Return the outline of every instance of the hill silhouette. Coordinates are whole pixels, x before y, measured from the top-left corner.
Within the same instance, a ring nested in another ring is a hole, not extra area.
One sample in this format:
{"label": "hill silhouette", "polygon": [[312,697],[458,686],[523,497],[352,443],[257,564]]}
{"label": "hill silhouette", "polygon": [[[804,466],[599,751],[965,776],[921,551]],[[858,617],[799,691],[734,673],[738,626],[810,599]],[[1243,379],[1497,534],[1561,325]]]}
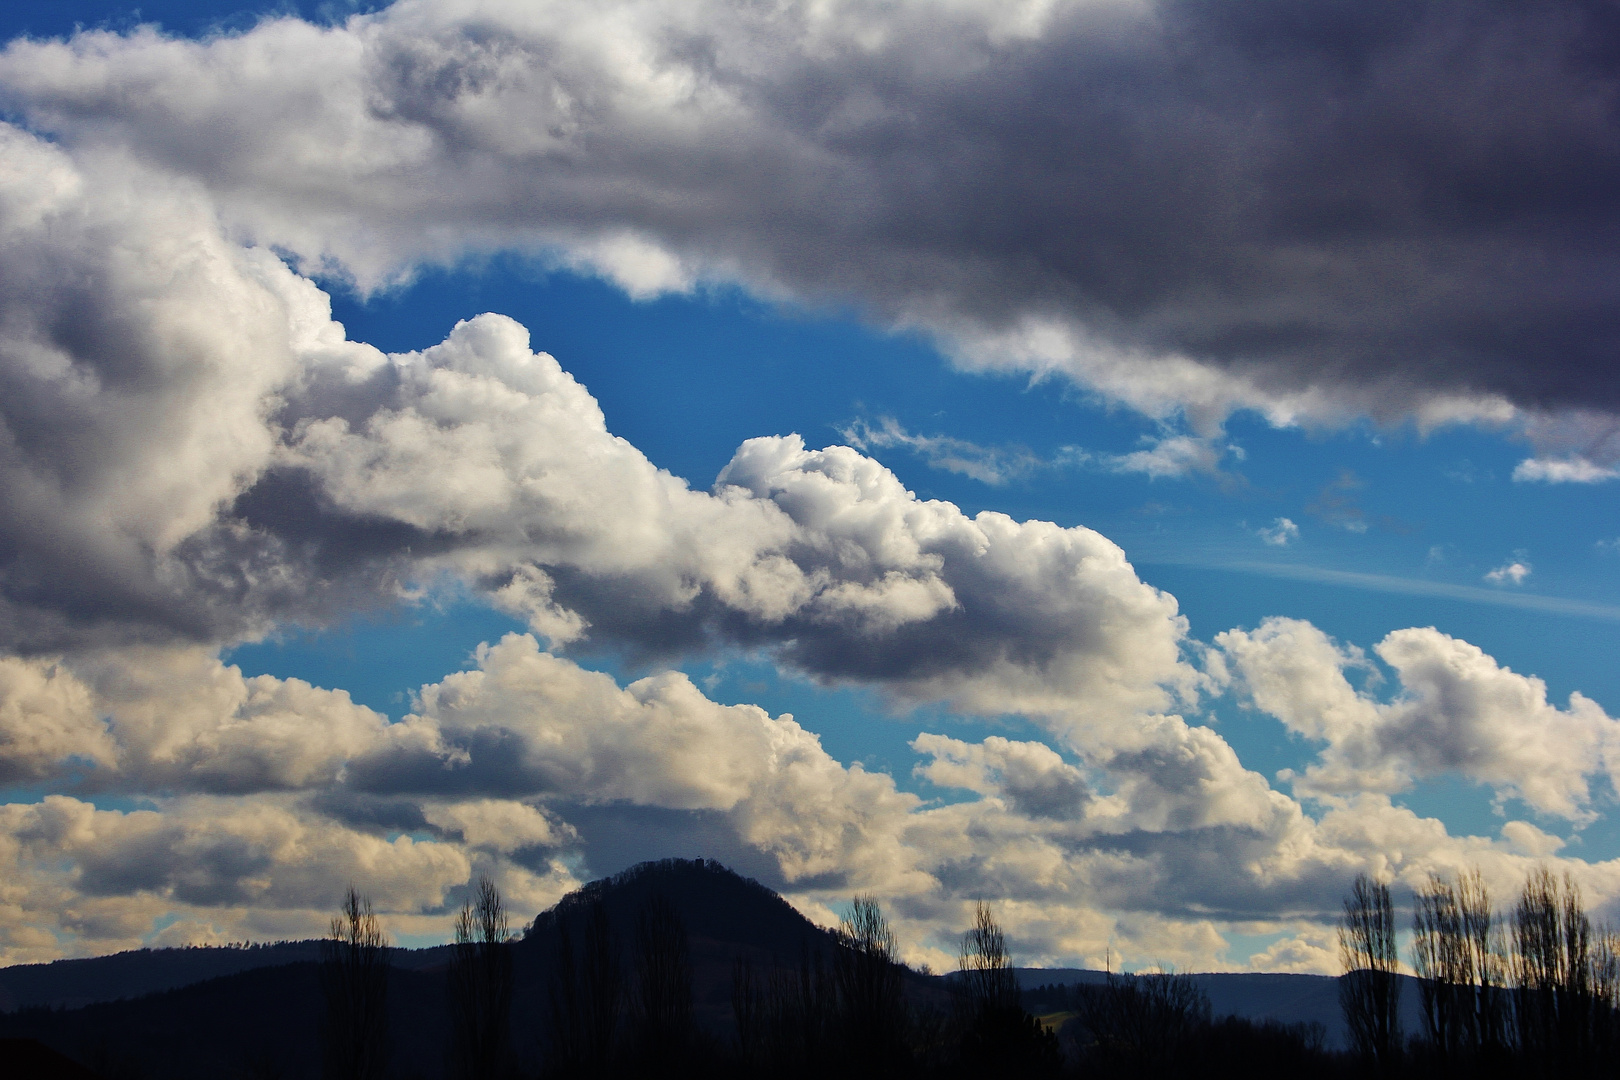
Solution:
{"label": "hill silhouette", "polygon": [[[15,1004],[0,1017],[0,1036],[35,1038],[106,1075],[164,1076],[182,1080],[238,1076],[312,1076],[318,1074],[320,1006],[316,941],[255,947],[140,950],[106,957],[0,969],[0,982]],[[628,962],[638,912],[657,895],[677,911],[689,934],[696,1020],[715,1032],[729,1031],[732,964],[741,956],[764,968],[796,965],[802,957],[831,949],[835,939],[766,887],[708,859],[649,862],[582,887],[537,917],[514,942],[513,1030],[516,1054],[529,1067],[538,1063],[548,1003],[547,977],[561,926],[599,901],[604,906]],[[443,946],[424,950],[392,949],[388,1002],[393,1053],[399,1076],[441,1076],[450,1041],[446,1004],[446,973],[450,949]],[[914,993],[943,995],[935,980],[912,975]]]}
{"label": "hill silhouette", "polygon": [[[734,962],[741,958],[766,971],[776,967],[793,968],[806,959],[828,962],[835,935],[811,922],[774,891],[714,861],[673,859],[640,864],[612,877],[589,883],[537,917],[518,946],[519,965],[547,969],[556,952],[563,924],[582,921],[588,908],[600,901],[618,940],[627,951],[634,940],[639,913],[657,896],[668,902],[679,916],[689,935],[695,1017],[701,1026],[719,1034],[731,1024],[731,994]],[[914,992],[931,995],[939,991],[921,979]]]}
{"label": "hill silhouette", "polygon": [[538,916],[523,937],[528,949],[551,943],[561,921],[582,914],[591,904],[601,901],[615,925],[630,928],[640,908],[658,895],[672,903],[693,940],[713,943],[796,959],[802,946],[814,948],[830,947],[833,935],[812,923],[773,890],[716,862],[699,858],[694,860],[673,859],[639,864],[617,875],[587,884]]}
{"label": "hill silhouette", "polygon": [[[75,959],[0,968],[0,1013],[40,1007],[71,1008],[158,993],[245,971],[319,960],[319,941],[307,940],[246,945],[208,946],[132,950],[100,957]],[[443,965],[448,959],[447,945],[418,950],[392,949],[393,965],[414,970]]]}
{"label": "hill silhouette", "polygon": [[[9,1008],[0,1015],[0,1038],[34,1038],[109,1078],[166,1077],[174,1080],[319,1076],[321,1007],[317,941],[253,947],[140,950],[106,957],[0,969]],[[656,898],[673,910],[687,931],[693,990],[693,1020],[723,1045],[733,1039],[733,965],[744,959],[760,974],[831,960],[837,936],[813,923],[772,890],[709,859],[649,862],[579,888],[539,916],[513,940],[512,1042],[516,1062],[526,1076],[538,1072],[551,1013],[550,988],[560,941],[599,907],[617,940],[626,976],[632,967],[638,918]],[[447,988],[450,946],[419,950],[390,949],[388,1008],[393,1076],[424,1079],[445,1076],[451,1041]],[[1308,976],[1200,976],[1217,1014],[1339,1023],[1334,979]],[[952,999],[948,979],[902,971],[905,996],[914,1004],[948,1014]],[[1103,973],[1067,970],[1021,969],[1017,974],[1032,1008],[1040,1012],[1035,986],[1095,982]]]}

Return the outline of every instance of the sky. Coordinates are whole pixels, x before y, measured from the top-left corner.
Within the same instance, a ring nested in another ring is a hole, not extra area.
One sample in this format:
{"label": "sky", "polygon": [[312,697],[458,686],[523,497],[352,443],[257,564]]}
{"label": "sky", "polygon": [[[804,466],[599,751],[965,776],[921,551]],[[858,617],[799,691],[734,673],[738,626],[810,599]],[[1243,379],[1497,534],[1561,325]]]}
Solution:
{"label": "sky", "polygon": [[488,874],[524,922],[578,884],[653,857],[717,857],[829,923],[855,893],[880,900],[910,961],[948,970],[977,900],[990,901],[1021,964],[1337,972],[1333,922],[1356,873],[1390,881],[1400,902],[1430,877],[1478,866],[1503,905],[1536,865],[1571,874],[1597,917],[1620,921],[1620,513],[1620,378],[1620,21],[1600,2],[1209,3],[1156,0],[407,1],[254,6],[178,3],[10,3],[0,15],[0,965],[167,945],[318,936],[350,883],[370,895],[398,943],[442,942],[471,883]]}

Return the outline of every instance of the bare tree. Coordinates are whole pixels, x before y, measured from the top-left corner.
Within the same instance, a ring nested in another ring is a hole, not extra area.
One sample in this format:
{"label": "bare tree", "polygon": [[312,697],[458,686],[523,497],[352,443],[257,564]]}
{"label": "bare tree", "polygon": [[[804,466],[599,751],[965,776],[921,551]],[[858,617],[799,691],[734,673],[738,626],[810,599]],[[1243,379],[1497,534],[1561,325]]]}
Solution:
{"label": "bare tree", "polygon": [[1029,1077],[1055,1073],[1061,1065],[1061,1054],[1055,1037],[1025,1012],[1002,929],[994,919],[989,907],[981,901],[976,905],[974,925],[964,934],[959,955],[959,977],[961,985],[960,1050],[963,1065],[973,1075]]}
{"label": "bare tree", "polygon": [[771,1035],[771,1006],[768,981],[760,976],[750,959],[741,955],[734,957],[732,971],[731,1001],[741,1059],[750,1070],[762,1069],[770,1065]]}
{"label": "bare tree", "polygon": [[1477,1051],[1489,1055],[1501,1054],[1508,1046],[1507,1019],[1508,1010],[1506,949],[1502,928],[1496,917],[1490,894],[1478,867],[1459,875],[1456,887],[1457,901],[1468,958],[1467,965],[1473,972],[1472,1005],[1473,1017],[1468,1029]]}
{"label": "bare tree", "polygon": [[1413,933],[1413,966],[1418,976],[1426,1039],[1442,1066],[1460,1067],[1485,1055],[1496,1055],[1504,1048],[1504,1003],[1505,958],[1488,891],[1477,868],[1451,879],[1433,875],[1415,897]]}
{"label": "bare tree", "polygon": [[1450,881],[1431,873],[1428,883],[1415,896],[1413,934],[1413,967],[1418,977],[1426,1038],[1442,1063],[1450,1064],[1466,1053],[1470,1042],[1466,1029],[1471,1010],[1464,1007],[1463,994],[1472,986],[1473,977],[1456,889]]}
{"label": "bare tree", "polygon": [[1171,1072],[1197,1032],[1210,1020],[1209,1000],[1191,977],[1161,970],[1135,975],[1115,975],[1111,970],[1104,985],[1077,988],[1075,1003],[1080,1024],[1090,1036],[1092,1053],[1100,1064],[1123,1075],[1151,1075]]}
{"label": "bare tree", "polygon": [[1577,887],[1566,873],[1561,882],[1544,866],[1529,875],[1514,912],[1513,931],[1514,947],[1513,964],[1515,1019],[1520,1048],[1527,1058],[1558,1070],[1583,1066],[1591,1056],[1596,1001],[1591,928]]}
{"label": "bare tree", "polygon": [[[604,1076],[612,1063],[623,998],[622,962],[618,942],[604,903],[596,897],[581,911],[572,911],[559,919],[550,990],[550,1027],[554,1069],[561,1074]],[[579,949],[575,944],[576,935],[582,940]]]}
{"label": "bare tree", "polygon": [[896,939],[876,900],[869,896],[855,896],[848,915],[841,920],[834,966],[834,975],[843,1027],[854,1066],[879,1072],[894,1067],[904,1055],[906,1010]]}
{"label": "bare tree", "polygon": [[1593,1024],[1593,1056],[1596,1061],[1614,1061],[1620,1053],[1620,933],[1609,927],[1598,927],[1593,929],[1592,962]]}
{"label": "bare tree", "polygon": [[330,1080],[380,1080],[385,1071],[388,1046],[386,1004],[389,958],[384,935],[369,898],[362,897],[352,885],[348,888],[340,913],[332,919],[328,936],[321,944],[320,981],[326,1006],[323,1029],[324,1075]]}
{"label": "bare tree", "polygon": [[1017,982],[1013,972],[1003,932],[994,919],[988,905],[981,901],[976,906],[974,924],[964,935],[959,955],[960,977],[965,994],[974,1012],[979,1013],[1019,1010],[1021,1006]]}
{"label": "bare tree", "polygon": [[1339,981],[1340,1002],[1355,1050],[1383,1071],[1393,1070],[1401,1049],[1399,963],[1393,910],[1388,886],[1360,873],[1353,883],[1338,930],[1338,943],[1344,972]]}
{"label": "bare tree", "polygon": [[674,905],[663,895],[655,895],[640,909],[636,931],[635,990],[633,1001],[638,1036],[644,1060],[669,1062],[681,1059],[690,1048],[692,1025],[692,971],[687,930]]}
{"label": "bare tree", "polygon": [[513,972],[507,914],[496,886],[487,876],[481,876],[473,894],[457,914],[449,973],[454,1072],[464,1080],[494,1080],[511,1070],[510,1018],[513,989]]}
{"label": "bare tree", "polygon": [[775,966],[768,974],[757,971],[749,960],[740,957],[733,965],[732,1001],[744,1063],[762,1075],[789,1077],[826,1076],[837,995],[834,982],[822,961],[822,953],[803,941],[797,967]]}

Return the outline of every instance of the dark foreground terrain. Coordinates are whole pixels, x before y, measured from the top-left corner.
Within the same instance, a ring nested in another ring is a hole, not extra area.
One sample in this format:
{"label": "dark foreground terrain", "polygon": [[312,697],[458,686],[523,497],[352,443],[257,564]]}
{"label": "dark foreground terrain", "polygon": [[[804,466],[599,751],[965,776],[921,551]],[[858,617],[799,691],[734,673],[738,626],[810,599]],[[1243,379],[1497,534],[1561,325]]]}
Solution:
{"label": "dark foreground terrain", "polygon": [[[298,1078],[334,1075],[397,1078],[629,1075],[826,1076],[1350,1076],[1362,1072],[1345,1053],[1335,979],[1314,976],[1226,975],[1131,978],[1077,970],[1005,970],[1010,998],[975,989],[959,977],[925,975],[861,952],[859,941],[816,927],[772,891],[707,860],[648,863],[570,894],[503,949],[510,963],[509,1024],[499,1030],[500,1060],[471,1064],[455,1030],[450,948],[389,950],[381,1060],[340,1067],[322,1055],[332,1036],[318,941],[238,948],[145,950],[102,958],[0,969],[0,1039],[32,1039],[108,1080]],[[681,935],[674,952],[649,943],[647,912],[672,911]],[[0,1076],[22,1078],[20,1058],[13,1068],[0,1060]]]}

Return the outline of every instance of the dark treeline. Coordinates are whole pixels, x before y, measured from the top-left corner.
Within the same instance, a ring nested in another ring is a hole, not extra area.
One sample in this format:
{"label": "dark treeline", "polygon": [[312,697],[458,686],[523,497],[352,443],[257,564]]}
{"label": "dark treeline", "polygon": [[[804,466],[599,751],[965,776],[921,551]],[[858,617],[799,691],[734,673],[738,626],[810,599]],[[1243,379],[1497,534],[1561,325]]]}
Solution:
{"label": "dark treeline", "polygon": [[1023,995],[1028,1006],[1062,1022],[1058,1032],[1064,1062],[1074,1075],[1098,1078],[1348,1076],[1357,1074],[1349,1056],[1331,1052],[1325,1046],[1326,1032],[1321,1024],[1258,1022],[1242,1017],[1212,1018],[1208,1000],[1191,976],[1162,971],[1128,975],[1111,974],[1099,985],[1042,986]]}
{"label": "dark treeline", "polygon": [[1620,1075],[1620,934],[1591,924],[1574,881],[1541,868],[1529,875],[1512,909],[1499,914],[1477,869],[1453,876],[1433,875],[1414,897],[1411,956],[1423,1018],[1419,1032],[1402,1032],[1399,1021],[1400,978],[1395,915],[1388,886],[1363,876],[1356,878],[1338,932],[1345,974],[1340,981],[1341,1001],[1360,1071],[1379,1075],[1578,1078]]}
{"label": "dark treeline", "polygon": [[[569,1080],[656,1075],[805,1078],[820,1077],[1111,1077],[1285,1075],[1307,1068],[1334,1071],[1349,1060],[1324,1051],[1321,1027],[1258,1025],[1236,1018],[1211,1021],[1209,1004],[1190,978],[1168,974],[1111,977],[1104,985],[1020,992],[1002,931],[984,903],[962,941],[958,971],[942,981],[921,977],[899,961],[895,936],[875,899],[857,895],[836,933],[802,940],[797,956],[765,959],[739,951],[730,966],[730,1023],[704,1023],[695,1010],[690,936],[677,907],[655,891],[642,900],[630,919],[611,917],[602,889],[560,906],[547,917],[543,1007],[530,1015],[513,1016],[511,950],[499,892],[483,880],[459,916],[446,993],[453,1035],[448,1075],[458,1078]],[[322,985],[328,996],[325,1075],[332,1080],[379,1076],[385,1039],[366,1024],[380,1012],[386,985],[356,953],[374,941],[364,900],[352,894],[335,926]],[[526,1063],[513,1048],[527,1031],[540,1053]]]}
{"label": "dark treeline", "polygon": [[[871,897],[856,897],[836,932],[816,928],[773,893],[710,862],[647,864],[572,894],[515,936],[495,884],[480,879],[457,916],[453,945],[436,949],[431,967],[388,948],[367,898],[351,888],[315,961],[242,973],[151,997],[97,1004],[79,1011],[25,1010],[0,1018],[0,1035],[34,1036],[93,1066],[107,1080],[220,1078],[366,1080],[586,1080],[638,1076],[1039,1078],[1504,1076],[1578,1078],[1620,1072],[1620,967],[1614,934],[1590,923],[1573,882],[1538,870],[1506,909],[1498,911],[1477,872],[1431,879],[1414,897],[1406,967],[1399,946],[1409,939],[1385,885],[1363,877],[1353,883],[1339,928],[1345,974],[1337,985],[1350,1047],[1329,1046],[1324,1026],[1215,1017],[1197,978],[1170,972],[1123,974],[1020,991],[1002,929],[983,903],[961,942],[957,971],[939,979],[904,966],[885,914]],[[1422,1020],[1402,1030],[1402,988]]]}

